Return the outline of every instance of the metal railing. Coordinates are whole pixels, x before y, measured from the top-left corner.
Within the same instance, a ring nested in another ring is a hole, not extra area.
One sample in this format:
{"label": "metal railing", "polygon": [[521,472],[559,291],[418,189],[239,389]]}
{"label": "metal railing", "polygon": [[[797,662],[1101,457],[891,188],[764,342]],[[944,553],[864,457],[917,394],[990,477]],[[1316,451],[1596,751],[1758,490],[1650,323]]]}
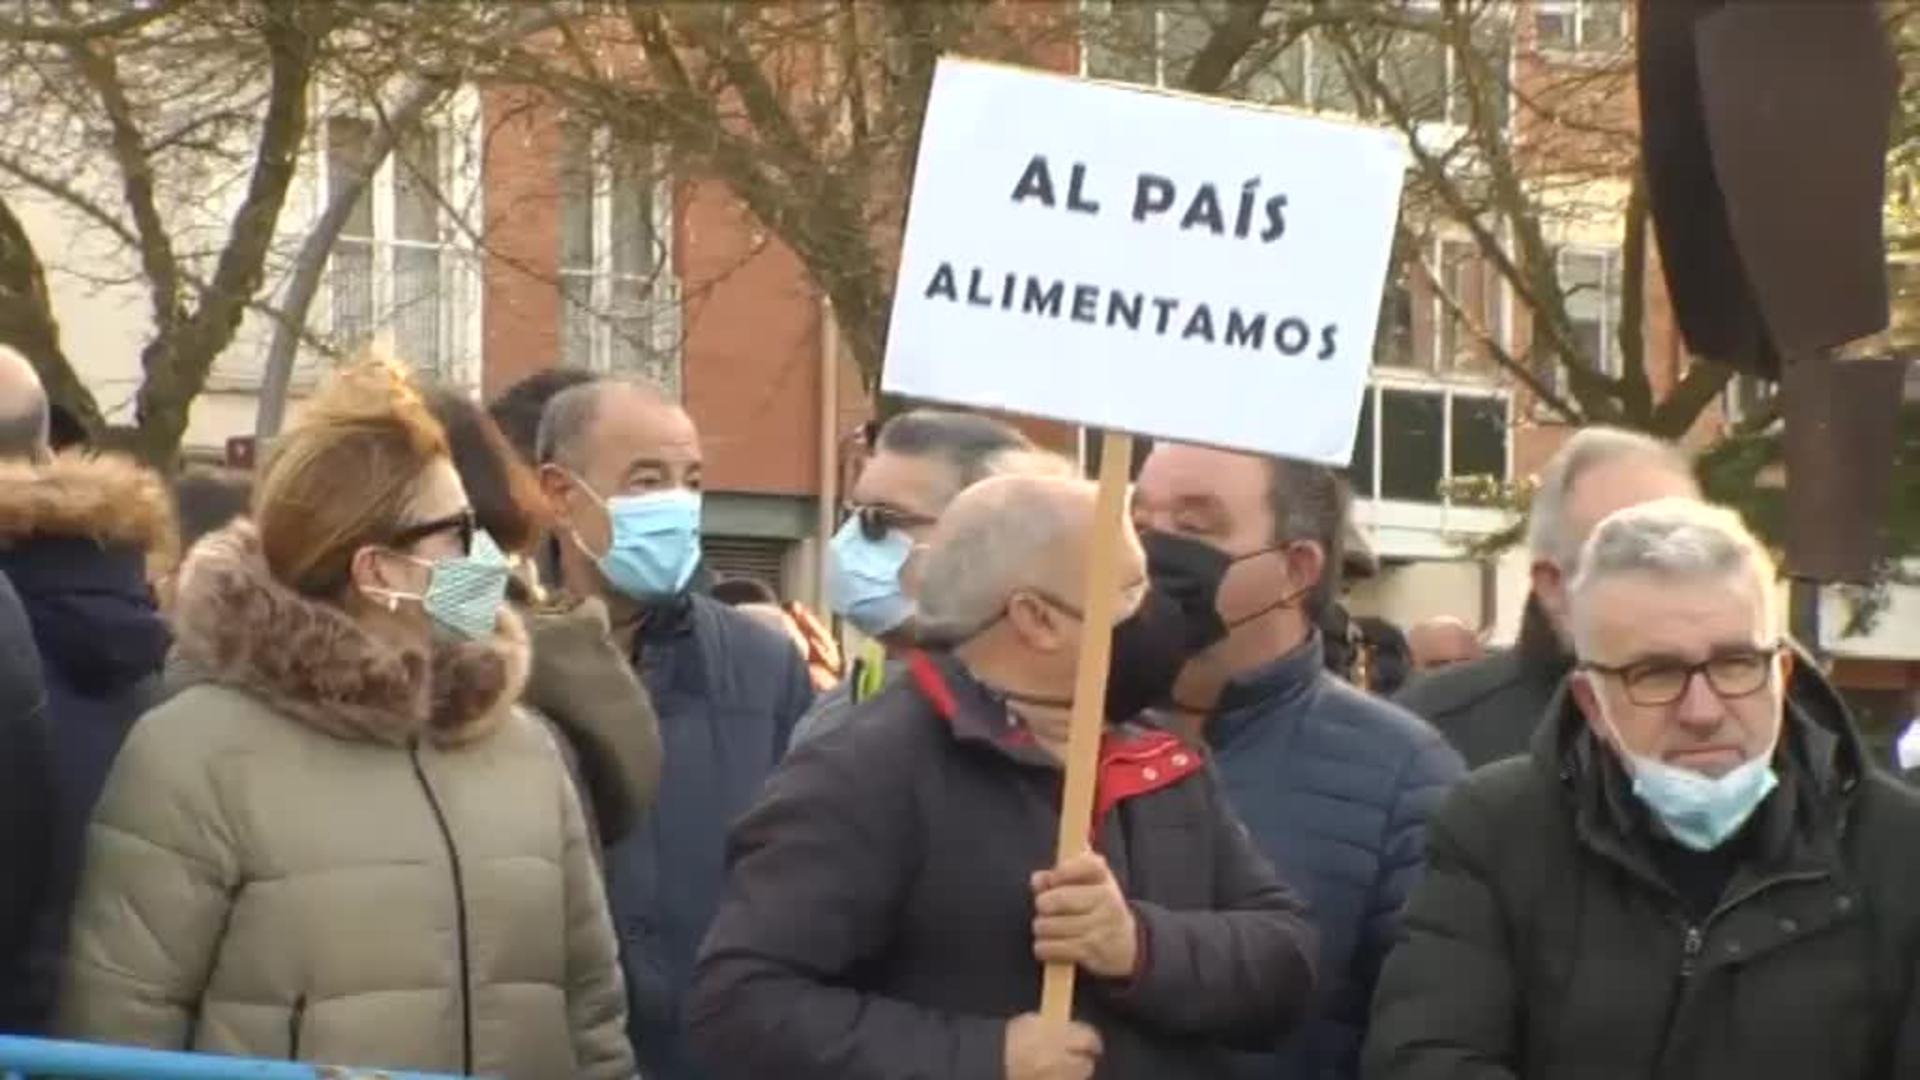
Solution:
{"label": "metal railing", "polygon": [[63,1080],[454,1080],[451,1076],[197,1054],[7,1036],[0,1036],[0,1080],[28,1080],[39,1077],[57,1077]]}

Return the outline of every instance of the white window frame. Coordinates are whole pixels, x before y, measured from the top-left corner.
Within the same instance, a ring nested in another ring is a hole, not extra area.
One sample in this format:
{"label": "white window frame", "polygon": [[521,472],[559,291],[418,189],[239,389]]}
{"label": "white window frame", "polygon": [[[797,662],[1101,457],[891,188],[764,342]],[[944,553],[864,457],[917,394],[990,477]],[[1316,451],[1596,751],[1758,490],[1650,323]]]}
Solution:
{"label": "white window frame", "polygon": [[[365,188],[373,231],[371,343],[437,379],[462,387],[478,386],[483,325],[481,263],[475,242],[455,222],[447,208],[478,207],[483,190],[479,94],[472,86],[464,86],[453,94],[444,113],[421,120],[435,132],[435,187],[444,204],[437,208],[438,243],[433,245],[440,253],[436,355],[428,362],[398,353],[398,252],[403,248],[429,246],[397,237],[396,187],[402,150],[398,146],[378,163]],[[320,141],[310,218],[316,221],[329,205],[331,154],[325,143],[330,119],[353,118],[369,125],[377,137],[379,119],[358,108],[334,107],[323,93],[316,111]],[[334,335],[332,265],[315,300],[314,322]],[[337,347],[350,350],[367,343],[335,339]]]}
{"label": "white window frame", "polygon": [[[1489,313],[1485,309],[1497,303],[1497,324],[1485,327],[1502,349],[1509,349],[1508,328],[1511,322],[1509,283],[1503,275],[1493,273],[1477,240],[1455,235],[1438,235],[1433,238],[1430,252],[1431,284],[1433,295],[1430,299],[1433,340],[1431,344],[1432,370],[1438,375],[1459,379],[1485,381],[1495,377],[1498,365],[1489,357],[1485,370],[1475,370],[1457,365],[1447,337],[1451,316],[1441,294],[1444,290],[1446,271],[1446,249],[1449,244],[1465,248],[1472,266],[1482,276],[1481,311],[1477,313],[1483,317]],[[1467,326],[1455,326],[1452,332],[1477,343],[1478,337]]]}
{"label": "white window frame", "polygon": [[[1457,69],[1459,59],[1452,48],[1442,45],[1441,50],[1443,65],[1443,111],[1440,118],[1417,120],[1423,143],[1430,141],[1443,146],[1448,140],[1446,132],[1457,138],[1467,127],[1467,117],[1454,115],[1457,102],[1456,87],[1460,77]],[[1301,84],[1302,100],[1296,104],[1315,111],[1326,111],[1346,115],[1346,111],[1325,105],[1321,92],[1321,74],[1315,53],[1322,47],[1318,33],[1308,32],[1297,41],[1295,47],[1300,49],[1302,72]],[[1408,11],[1440,14],[1440,0],[1407,0],[1404,6]],[[1508,125],[1512,122],[1511,80],[1513,60],[1512,37],[1510,29],[1506,61],[1510,101],[1506,113]],[[1487,17],[1499,17],[1490,11]]]}
{"label": "white window frame", "polygon": [[1422,508],[1455,508],[1452,499],[1444,494],[1434,503],[1385,498],[1381,493],[1384,442],[1382,436],[1383,392],[1389,390],[1443,396],[1443,412],[1441,477],[1444,485],[1454,479],[1453,454],[1453,402],[1457,397],[1501,401],[1505,407],[1508,437],[1505,442],[1505,459],[1501,479],[1504,483],[1512,478],[1514,455],[1514,395],[1508,387],[1468,384],[1433,378],[1408,377],[1408,373],[1396,369],[1390,374],[1377,371],[1368,383],[1366,393],[1371,405],[1372,475],[1370,489],[1373,493],[1364,501]]}
{"label": "white window frame", "polygon": [[[1616,34],[1611,42],[1597,46],[1587,42],[1585,33],[1589,11],[1610,0],[1534,0],[1529,14],[1530,30],[1535,46],[1541,52],[1552,55],[1579,56],[1609,55],[1630,45],[1628,6],[1625,2],[1613,2],[1618,18]],[[1539,30],[1539,17],[1544,12],[1558,13],[1569,19],[1574,38],[1570,44],[1550,44],[1542,40]]]}
{"label": "white window frame", "polygon": [[1610,376],[1619,376],[1624,362],[1618,343],[1619,323],[1624,307],[1624,272],[1619,248],[1607,246],[1565,245],[1555,255],[1556,283],[1561,291],[1563,305],[1571,298],[1566,289],[1568,256],[1602,259],[1601,289],[1600,354],[1596,359],[1599,371]]}
{"label": "white window frame", "polygon": [[[563,351],[574,336],[574,319],[590,320],[591,357],[584,358],[590,371],[614,372],[616,326],[615,287],[617,281],[613,267],[613,187],[617,180],[612,162],[612,140],[608,129],[599,126],[591,135],[592,253],[588,307],[584,311],[561,291],[561,338]],[[650,203],[650,237],[656,267],[644,298],[648,309],[648,336],[642,347],[662,369],[619,373],[651,376],[668,394],[680,395],[683,381],[679,279],[675,269],[675,186],[666,171],[658,167],[656,147],[641,171],[654,186]],[[561,279],[583,277],[578,269],[559,267]],[[569,363],[583,358],[566,356]]]}

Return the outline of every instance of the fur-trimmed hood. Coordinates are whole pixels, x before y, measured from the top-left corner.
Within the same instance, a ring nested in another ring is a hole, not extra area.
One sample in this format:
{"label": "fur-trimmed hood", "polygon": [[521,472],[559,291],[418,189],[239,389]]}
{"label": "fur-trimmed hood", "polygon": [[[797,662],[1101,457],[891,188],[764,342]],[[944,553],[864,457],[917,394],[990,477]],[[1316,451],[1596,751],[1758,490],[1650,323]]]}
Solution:
{"label": "fur-trimmed hood", "polygon": [[369,633],[338,608],[302,597],[270,576],[253,525],[243,522],[201,540],[181,571],[175,617],[177,660],[193,679],[239,688],[294,720],[338,737],[404,745],[418,737],[443,746],[472,742],[492,733],[511,712],[526,681],[530,659],[527,635],[517,616],[503,606],[496,636],[483,642],[436,643],[430,650],[399,648]]}
{"label": "fur-trimmed hood", "polygon": [[92,456],[69,453],[45,463],[0,462],[0,546],[12,546],[37,537],[86,538],[104,547],[127,547],[144,554],[151,572],[165,572],[178,556],[178,531],[173,499],[163,478],[126,456],[111,454]]}

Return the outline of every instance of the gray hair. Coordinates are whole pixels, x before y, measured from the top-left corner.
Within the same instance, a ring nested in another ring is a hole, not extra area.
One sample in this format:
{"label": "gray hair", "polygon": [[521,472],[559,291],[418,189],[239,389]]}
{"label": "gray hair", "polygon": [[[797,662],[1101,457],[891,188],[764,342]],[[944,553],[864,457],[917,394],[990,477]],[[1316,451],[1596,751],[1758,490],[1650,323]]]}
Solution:
{"label": "gray hair", "polygon": [[1084,518],[1061,493],[1061,479],[1024,475],[994,482],[993,489],[980,495],[992,503],[944,525],[923,563],[917,598],[916,633],[921,641],[935,645],[956,645],[981,632],[1000,616],[1013,592],[1033,586],[1051,561],[1050,555],[1076,539],[1076,530],[1084,526]]}
{"label": "gray hair", "polygon": [[596,421],[605,392],[615,389],[630,390],[649,400],[671,405],[671,399],[656,385],[642,378],[627,376],[597,378],[568,387],[558,392],[549,400],[542,413],[535,440],[536,465],[555,463],[571,468],[578,468],[579,445]]}
{"label": "gray hair", "polygon": [[1567,536],[1566,507],[1572,492],[1582,476],[1600,466],[1635,457],[1682,475],[1692,475],[1687,457],[1670,444],[1638,432],[1606,426],[1593,426],[1580,429],[1562,446],[1545,467],[1531,501],[1527,534],[1530,551],[1535,559],[1553,562],[1569,575],[1578,568],[1582,538]]}
{"label": "gray hair", "polygon": [[875,439],[875,450],[915,458],[933,458],[947,465],[954,474],[954,483],[942,503],[981,480],[996,473],[995,459],[1005,453],[1034,450],[1033,444],[1015,428],[991,417],[963,412],[922,408],[899,414],[882,426]]}
{"label": "gray hair", "polygon": [[1579,556],[1580,567],[1569,588],[1575,642],[1585,653],[1585,598],[1598,583],[1625,575],[1651,575],[1668,581],[1725,582],[1743,577],[1751,581],[1761,604],[1765,634],[1779,633],[1774,560],[1733,511],[1687,498],[1666,498],[1616,511],[1596,527]]}

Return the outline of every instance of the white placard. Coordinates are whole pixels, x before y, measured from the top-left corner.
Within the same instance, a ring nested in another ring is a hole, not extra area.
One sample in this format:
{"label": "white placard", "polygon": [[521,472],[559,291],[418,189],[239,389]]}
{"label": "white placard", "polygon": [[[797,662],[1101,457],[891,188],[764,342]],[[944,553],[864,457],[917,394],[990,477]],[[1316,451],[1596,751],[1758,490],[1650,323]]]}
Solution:
{"label": "white placard", "polygon": [[887,350],[883,388],[913,398],[997,409],[1344,466],[1349,461],[1368,372],[1407,156],[1400,139],[1387,131],[1224,101],[1142,90],[949,57],[937,69],[918,159]]}

